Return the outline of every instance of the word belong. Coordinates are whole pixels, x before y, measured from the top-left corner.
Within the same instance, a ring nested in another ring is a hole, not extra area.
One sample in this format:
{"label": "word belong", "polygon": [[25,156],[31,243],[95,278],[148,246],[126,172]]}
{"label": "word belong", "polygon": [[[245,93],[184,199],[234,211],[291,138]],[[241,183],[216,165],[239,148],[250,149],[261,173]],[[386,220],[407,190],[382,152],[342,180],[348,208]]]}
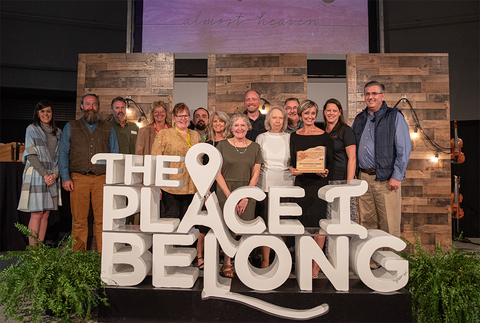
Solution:
{"label": "word belong", "polygon": [[[250,288],[265,291],[276,289],[288,279],[292,264],[290,253],[280,237],[284,235],[295,235],[295,275],[300,290],[312,290],[311,265],[314,259],[337,290],[349,291],[349,267],[371,289],[382,292],[390,292],[403,288],[408,281],[408,262],[391,251],[377,251],[386,247],[399,251],[405,249],[405,242],[380,230],[367,230],[350,219],[350,197],[362,195],[367,189],[366,181],[353,180],[347,185],[327,185],[319,190],[318,197],[332,203],[332,219],[320,221],[320,227],[327,233],[329,241],[329,260],[298,220],[282,219],[281,216],[301,216],[301,208],[295,203],[279,203],[282,197],[304,197],[304,190],[299,187],[269,187],[269,201],[268,226],[261,217],[250,221],[242,221],[234,209],[240,199],[247,197],[262,201],[267,195],[258,187],[242,187],[232,192],[221,211],[216,195],[207,193],[222,166],[222,156],[216,148],[208,144],[197,144],[190,149],[185,158],[174,156],[142,156],[115,154],[96,154],[91,161],[106,160],[107,170],[104,192],[103,246],[102,253],[102,280],[110,285],[133,286],[142,282],[148,274],[152,273],[152,283],[154,287],[192,288],[198,277],[199,269],[190,265],[196,257],[196,249],[177,246],[191,246],[199,236],[196,225],[204,225],[211,229],[205,240],[205,262],[203,299],[222,298],[247,304],[269,313],[288,318],[307,319],[328,313],[328,304],[323,304],[308,310],[296,310],[280,307],[251,297],[230,292],[231,279],[220,277],[218,271],[218,245],[230,257],[235,257],[236,272],[240,281]],[[184,182],[170,179],[168,175],[181,173],[183,168],[170,168],[170,162],[184,162],[198,190],[193,199],[183,219],[162,218],[159,209],[160,187],[181,187]],[[260,246],[269,246],[277,253],[272,264],[264,269],[253,267],[248,260],[248,256],[253,249]],[[125,226],[125,218],[140,211],[140,229],[130,229]],[[370,269],[371,257],[383,266],[375,271]],[[202,165],[202,158],[206,154],[210,157],[207,165]],[[239,241],[232,238],[230,231],[242,236]]]}

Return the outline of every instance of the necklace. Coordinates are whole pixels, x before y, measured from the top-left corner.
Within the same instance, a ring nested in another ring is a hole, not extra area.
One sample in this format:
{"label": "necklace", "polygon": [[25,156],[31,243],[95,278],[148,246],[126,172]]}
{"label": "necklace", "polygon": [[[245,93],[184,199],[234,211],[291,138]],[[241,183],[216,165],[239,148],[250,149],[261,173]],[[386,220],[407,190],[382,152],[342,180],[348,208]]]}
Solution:
{"label": "necklace", "polygon": [[[248,146],[246,146],[244,147],[244,151],[243,152],[239,151],[235,144],[235,136],[233,139],[233,143],[236,150],[239,154],[244,154],[247,150]],[[246,145],[246,141],[245,144]],[[241,148],[240,146],[239,148]]]}

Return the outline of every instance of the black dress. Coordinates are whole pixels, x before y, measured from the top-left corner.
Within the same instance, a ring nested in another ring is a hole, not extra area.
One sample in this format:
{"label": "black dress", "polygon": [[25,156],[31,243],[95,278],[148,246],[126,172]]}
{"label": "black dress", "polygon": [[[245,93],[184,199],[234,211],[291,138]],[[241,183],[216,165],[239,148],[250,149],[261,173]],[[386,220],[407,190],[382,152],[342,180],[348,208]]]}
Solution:
{"label": "black dress", "polygon": [[[305,197],[296,199],[296,203],[300,205],[302,209],[302,215],[298,218],[305,227],[319,227],[319,221],[326,218],[326,214],[327,202],[318,197],[318,190],[322,187],[328,184],[329,176],[323,178],[314,173],[306,173],[295,177],[295,186],[299,186],[305,190]],[[297,156],[297,152],[306,150],[313,147],[322,146],[326,146],[326,169],[330,170],[333,166],[333,142],[328,134],[326,133],[319,135],[300,135],[296,133],[291,133],[290,142],[291,164],[296,169]]]}

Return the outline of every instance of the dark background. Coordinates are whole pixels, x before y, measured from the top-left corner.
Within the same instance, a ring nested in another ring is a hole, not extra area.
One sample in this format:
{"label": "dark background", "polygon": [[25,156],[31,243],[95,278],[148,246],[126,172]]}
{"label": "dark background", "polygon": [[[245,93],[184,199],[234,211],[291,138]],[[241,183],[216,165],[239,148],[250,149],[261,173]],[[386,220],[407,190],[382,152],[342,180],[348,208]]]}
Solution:
{"label": "dark background", "polygon": [[[0,66],[0,142],[23,142],[26,128],[32,121],[33,108],[40,99],[49,99],[54,103],[57,125],[63,127],[67,121],[75,118],[76,97],[77,61],[79,53],[117,53],[126,52],[127,0],[89,1],[2,1],[0,3],[0,24],[1,39]],[[466,215],[460,222],[460,228],[467,237],[480,237],[479,159],[480,137],[479,133],[480,119],[479,14],[480,2],[475,0],[445,1],[439,0],[417,1],[384,0],[385,36],[385,53],[448,53],[450,69],[450,118],[459,122],[458,134],[464,141],[463,151],[466,157],[465,163],[457,166],[451,173],[461,176],[461,192],[464,197],[463,207]],[[327,74],[331,77],[345,77],[345,63],[341,61],[325,61],[308,61],[309,78]],[[206,60],[176,60],[176,77],[206,77]],[[376,22],[377,1],[368,1],[371,14],[370,47],[371,52],[379,52]],[[137,27],[135,43],[137,52],[141,36]],[[136,8],[141,8],[141,1],[135,1]]]}

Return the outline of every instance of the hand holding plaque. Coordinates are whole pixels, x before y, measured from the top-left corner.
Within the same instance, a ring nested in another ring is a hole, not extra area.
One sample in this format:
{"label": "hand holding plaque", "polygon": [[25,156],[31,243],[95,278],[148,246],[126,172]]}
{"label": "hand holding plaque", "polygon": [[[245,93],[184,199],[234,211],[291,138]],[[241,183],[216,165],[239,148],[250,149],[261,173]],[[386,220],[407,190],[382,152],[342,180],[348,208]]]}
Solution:
{"label": "hand holding plaque", "polygon": [[306,150],[297,152],[297,171],[304,173],[326,173],[325,167],[326,151],[326,146],[318,146]]}

